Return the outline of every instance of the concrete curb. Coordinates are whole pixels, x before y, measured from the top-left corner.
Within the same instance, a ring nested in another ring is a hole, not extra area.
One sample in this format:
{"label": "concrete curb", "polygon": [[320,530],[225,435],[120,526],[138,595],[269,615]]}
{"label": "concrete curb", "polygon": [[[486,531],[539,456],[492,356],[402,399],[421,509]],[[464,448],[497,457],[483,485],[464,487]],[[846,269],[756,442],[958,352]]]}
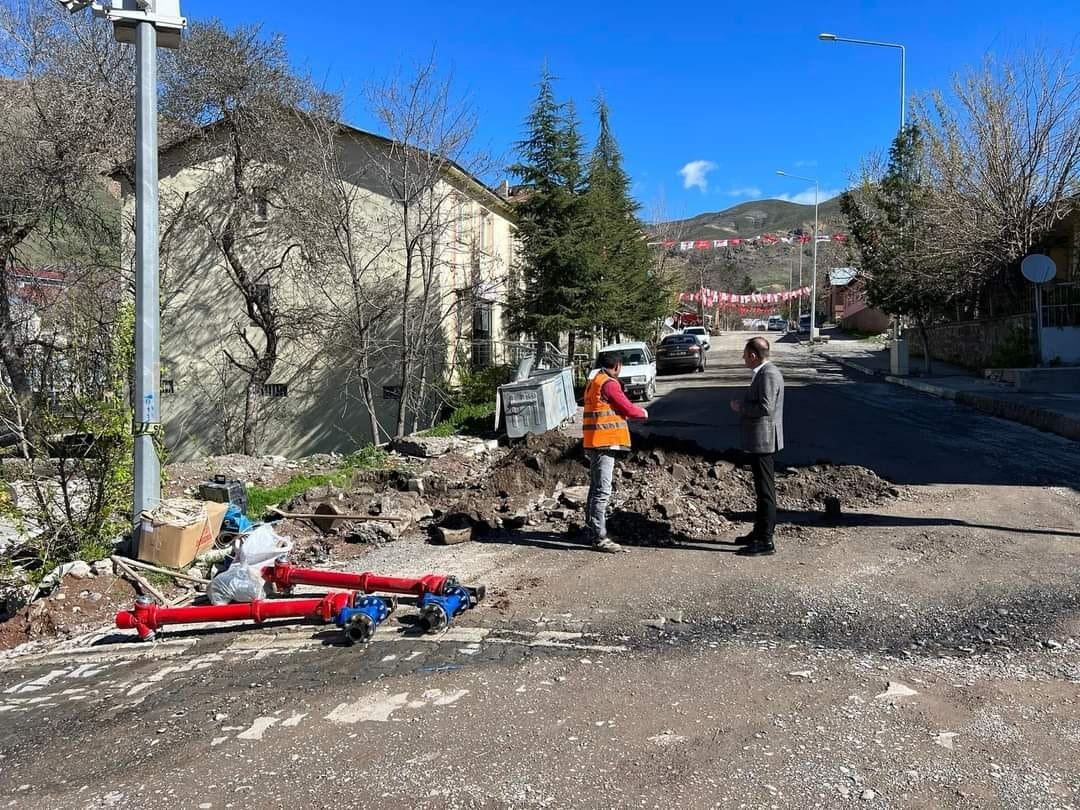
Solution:
{"label": "concrete curb", "polygon": [[819,352],[819,355],[839,365],[869,376],[883,376],[884,372],[880,370],[872,368],[848,359]]}
{"label": "concrete curb", "polygon": [[841,357],[820,353],[825,358],[842,366],[870,376],[881,377],[887,382],[970,407],[988,415],[1020,423],[1074,440],[1080,440],[1080,418],[1026,404],[968,391],[961,391],[916,379],[897,377]]}
{"label": "concrete curb", "polygon": [[929,395],[948,400],[957,400],[959,393],[964,393],[949,388],[935,385],[924,381],[889,375],[885,375],[884,379],[888,382],[912,389]]}
{"label": "concrete curb", "polygon": [[1021,423],[1074,440],[1080,441],[1080,419],[1068,415],[1018,402],[1003,400],[970,392],[956,392],[955,401],[993,416]]}

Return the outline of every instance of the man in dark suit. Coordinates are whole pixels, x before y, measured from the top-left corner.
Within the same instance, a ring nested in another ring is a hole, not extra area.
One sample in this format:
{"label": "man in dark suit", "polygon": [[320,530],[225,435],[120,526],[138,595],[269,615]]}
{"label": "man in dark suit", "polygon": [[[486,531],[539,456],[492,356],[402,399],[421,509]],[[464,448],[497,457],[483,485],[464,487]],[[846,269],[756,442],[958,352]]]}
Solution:
{"label": "man in dark suit", "polygon": [[783,421],[784,381],[780,370],[769,360],[770,346],[766,338],[756,337],[747,342],[743,355],[745,365],[753,371],[752,382],[744,399],[730,401],[730,408],[741,416],[741,445],[749,460],[753,475],[756,498],[755,525],[750,533],[737,539],[746,546],[736,553],[745,556],[761,556],[774,554],[773,534],[776,521],[776,505],[774,463],[774,454],[784,448]]}

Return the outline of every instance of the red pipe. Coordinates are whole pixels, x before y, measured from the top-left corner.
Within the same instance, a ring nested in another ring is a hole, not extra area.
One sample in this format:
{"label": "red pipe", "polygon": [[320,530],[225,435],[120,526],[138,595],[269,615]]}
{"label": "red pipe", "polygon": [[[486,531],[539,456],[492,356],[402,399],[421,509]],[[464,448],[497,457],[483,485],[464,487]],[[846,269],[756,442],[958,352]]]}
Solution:
{"label": "red pipe", "polygon": [[156,630],[165,625],[209,622],[250,620],[259,623],[269,619],[282,618],[310,618],[325,622],[331,621],[344,608],[352,605],[353,595],[345,592],[334,592],[321,597],[296,599],[255,600],[249,603],[203,606],[161,607],[147,598],[137,599],[133,610],[117,612],[115,622],[119,629],[136,629],[141,640],[152,640]]}
{"label": "red pipe", "polygon": [[294,567],[286,561],[278,560],[271,566],[267,566],[262,569],[263,578],[274,585],[277,590],[286,591],[295,585],[303,584],[322,587],[341,588],[365,593],[384,592],[421,596],[426,593],[442,594],[448,579],[447,575],[429,574],[416,578],[405,578],[382,576],[370,572],[358,573],[347,573]]}

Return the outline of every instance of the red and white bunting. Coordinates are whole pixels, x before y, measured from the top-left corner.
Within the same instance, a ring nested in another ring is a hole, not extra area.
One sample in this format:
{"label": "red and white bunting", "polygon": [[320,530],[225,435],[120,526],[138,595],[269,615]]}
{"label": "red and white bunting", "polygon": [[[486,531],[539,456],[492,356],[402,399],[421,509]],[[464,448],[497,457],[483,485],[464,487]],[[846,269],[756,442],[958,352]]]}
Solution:
{"label": "red and white bunting", "polygon": [[685,303],[699,303],[710,309],[732,304],[737,305],[753,305],[781,303],[809,296],[811,292],[810,286],[797,289],[773,293],[739,294],[712,290],[707,288],[702,288],[696,292],[684,292],[679,294],[679,301]]}
{"label": "red and white bunting", "polygon": [[[676,248],[682,252],[694,250],[712,249],[745,245],[770,245],[779,243],[788,244],[808,244],[813,240],[812,236],[807,234],[790,236],[788,235],[764,234],[756,237],[707,240],[680,241],[670,240],[647,243],[651,247],[659,247],[665,250]],[[818,234],[817,242],[833,242],[842,243],[847,241],[847,235],[842,233],[833,234]]]}

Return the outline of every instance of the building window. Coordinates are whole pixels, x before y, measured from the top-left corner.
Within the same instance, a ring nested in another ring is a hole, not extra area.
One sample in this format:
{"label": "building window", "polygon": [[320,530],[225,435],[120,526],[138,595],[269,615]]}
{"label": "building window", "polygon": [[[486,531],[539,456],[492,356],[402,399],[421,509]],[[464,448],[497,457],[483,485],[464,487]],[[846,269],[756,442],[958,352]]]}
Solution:
{"label": "building window", "polygon": [[493,307],[492,303],[480,301],[476,304],[473,310],[472,341],[472,364],[474,368],[483,368],[491,366],[493,362],[493,336],[492,329]]}
{"label": "building window", "polygon": [[175,382],[171,379],[162,379],[160,382],[160,393],[164,395],[167,394],[175,394]]}
{"label": "building window", "polygon": [[485,210],[481,212],[480,221],[480,248],[486,254],[491,256],[494,252],[494,218],[491,212]]}
{"label": "building window", "polygon": [[263,396],[277,398],[288,397],[288,385],[281,383],[267,383],[262,386],[261,392]]}
{"label": "building window", "polygon": [[253,208],[256,218],[264,221],[268,218],[269,202],[269,192],[267,188],[263,187],[255,187],[252,191]]}
{"label": "building window", "polygon": [[399,401],[401,399],[402,391],[401,385],[383,386],[383,400],[395,400]]}

